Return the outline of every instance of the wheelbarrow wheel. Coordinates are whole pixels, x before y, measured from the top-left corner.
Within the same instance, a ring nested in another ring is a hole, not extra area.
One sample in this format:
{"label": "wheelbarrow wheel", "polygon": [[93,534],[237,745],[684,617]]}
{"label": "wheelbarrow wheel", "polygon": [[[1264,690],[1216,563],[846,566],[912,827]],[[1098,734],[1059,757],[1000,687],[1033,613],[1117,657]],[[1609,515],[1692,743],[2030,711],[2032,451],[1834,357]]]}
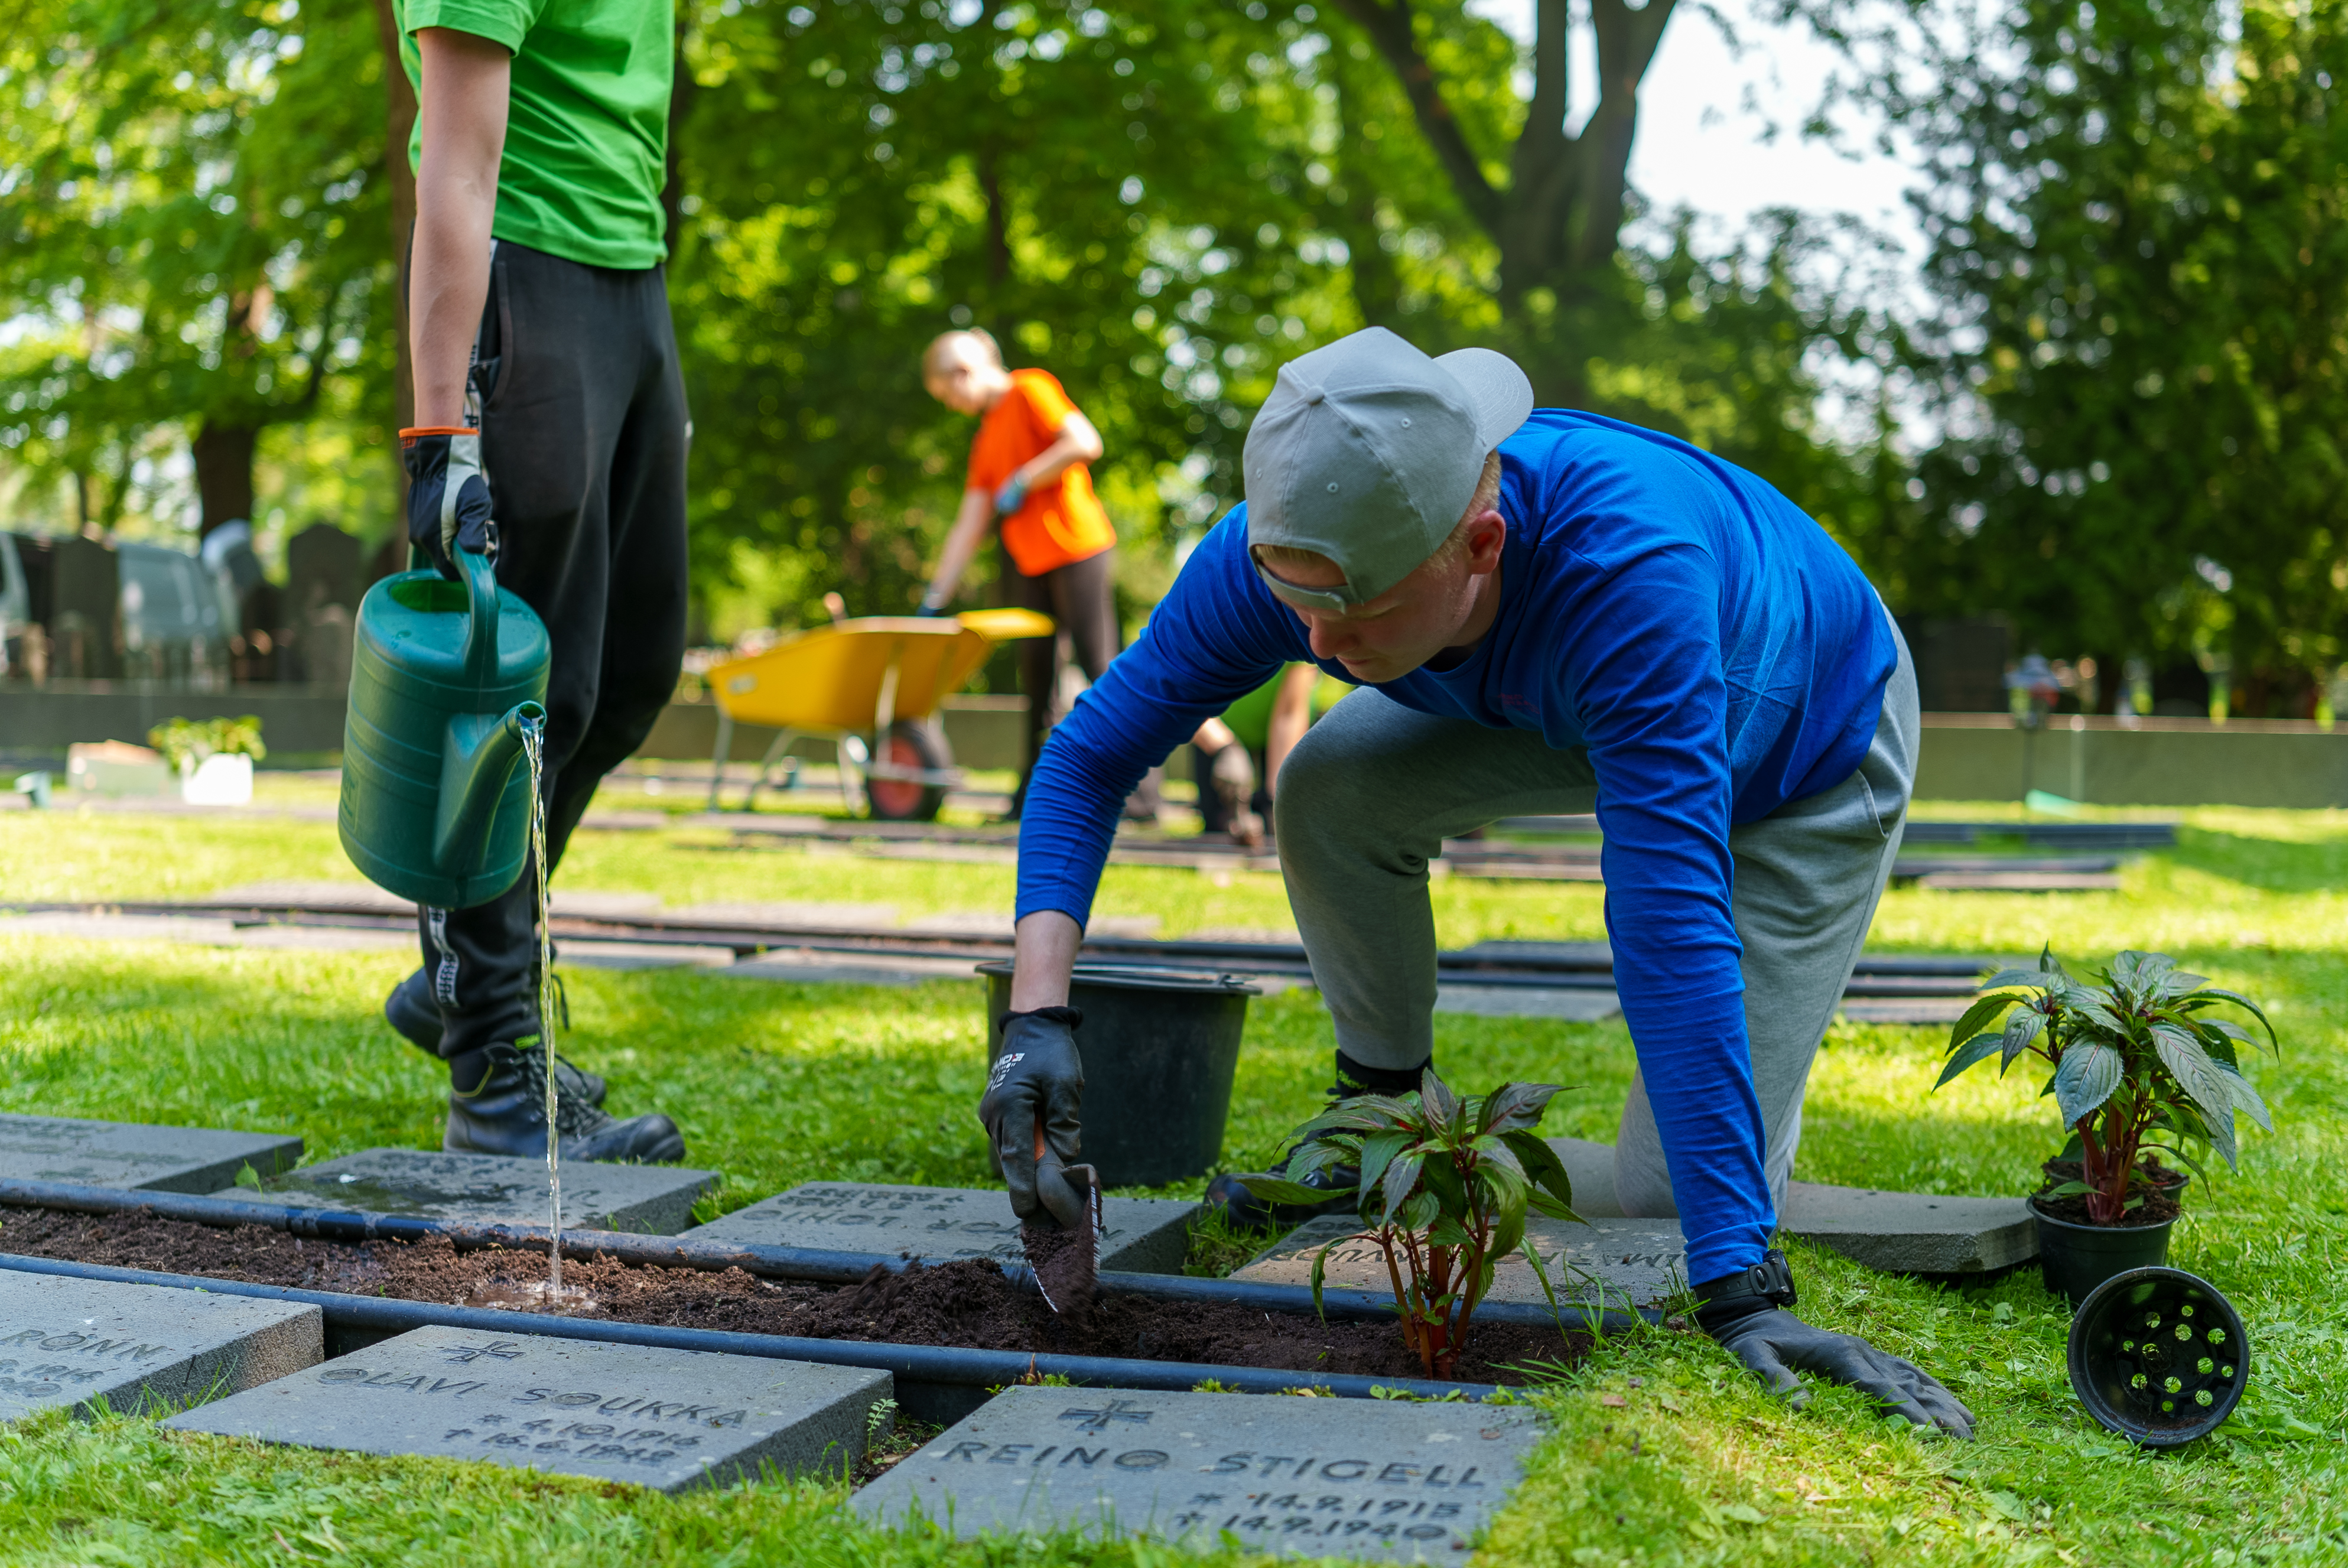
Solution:
{"label": "wheelbarrow wheel", "polygon": [[[877,820],[934,821],[945,799],[947,788],[917,780],[868,775],[865,785],[870,816]],[[901,720],[891,727],[876,748],[873,763],[911,770],[939,771],[951,767],[951,753],[941,732],[929,724]]]}

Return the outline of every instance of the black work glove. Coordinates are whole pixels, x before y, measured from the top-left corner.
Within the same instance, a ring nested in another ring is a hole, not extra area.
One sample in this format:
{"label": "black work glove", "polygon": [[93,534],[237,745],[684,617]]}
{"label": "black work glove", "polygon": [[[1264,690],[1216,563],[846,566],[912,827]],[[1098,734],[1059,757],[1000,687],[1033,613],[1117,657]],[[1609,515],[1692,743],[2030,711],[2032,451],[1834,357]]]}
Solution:
{"label": "black work glove", "polygon": [[1052,1220],[1069,1229],[1079,1225],[1083,1199],[1060,1171],[1080,1158],[1080,1112],[1084,1077],[1074,1032],[1083,1019],[1079,1009],[1056,1006],[1004,1015],[1002,1042],[978,1110],[1001,1162],[1014,1212],[1024,1223]]}
{"label": "black work glove", "polygon": [[1897,1413],[1919,1427],[1937,1427],[1962,1439],[1972,1437],[1973,1415],[1944,1386],[1911,1362],[1876,1348],[1859,1337],[1819,1329],[1783,1307],[1748,1298],[1699,1308],[1697,1315],[1706,1331],[1770,1388],[1798,1409],[1809,1398],[1796,1374],[1798,1369],[1859,1389],[1889,1413]]}
{"label": "black work glove", "polygon": [[454,553],[460,549],[484,554],[491,552],[491,499],[482,466],[479,431],[474,428],[423,428],[400,431],[403,458],[408,476],[407,521],[410,540],[448,580],[459,579]]}

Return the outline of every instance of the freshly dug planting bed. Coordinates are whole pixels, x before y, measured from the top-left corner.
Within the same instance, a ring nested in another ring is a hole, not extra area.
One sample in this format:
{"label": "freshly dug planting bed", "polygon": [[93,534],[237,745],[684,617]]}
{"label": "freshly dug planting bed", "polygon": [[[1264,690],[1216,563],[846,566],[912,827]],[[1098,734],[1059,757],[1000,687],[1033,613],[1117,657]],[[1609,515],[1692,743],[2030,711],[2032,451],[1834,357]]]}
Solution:
{"label": "freshly dug planting bed", "polygon": [[[1303,1373],[1424,1377],[1392,1324],[1334,1322],[1223,1305],[1104,1295],[1083,1323],[1056,1317],[1040,1297],[1015,1288],[991,1260],[967,1260],[893,1274],[879,1269],[860,1284],[844,1287],[762,1279],[735,1268],[722,1273],[633,1266],[604,1257],[563,1262],[564,1305],[542,1299],[548,1262],[542,1253],[496,1249],[459,1253],[447,1239],[355,1244],[301,1238],[257,1225],[226,1229],[159,1218],[149,1209],[99,1215],[0,1205],[0,1253],[459,1306],[495,1307],[677,1327],[807,1337],[1252,1367]],[[1523,1385],[1526,1365],[1573,1365],[1589,1351],[1590,1336],[1547,1327],[1482,1326],[1454,1375],[1461,1381]]]}

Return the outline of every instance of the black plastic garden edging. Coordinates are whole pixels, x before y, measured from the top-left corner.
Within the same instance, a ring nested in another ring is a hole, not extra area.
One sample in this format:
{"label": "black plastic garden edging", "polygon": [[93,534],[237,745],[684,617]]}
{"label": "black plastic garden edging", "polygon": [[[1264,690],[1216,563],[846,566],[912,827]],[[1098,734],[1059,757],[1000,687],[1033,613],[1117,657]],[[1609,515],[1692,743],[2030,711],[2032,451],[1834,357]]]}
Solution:
{"label": "black plastic garden edging", "polygon": [[[353,1243],[445,1238],[461,1251],[492,1247],[544,1252],[550,1233],[537,1226],[466,1226],[415,1217],[325,1210],[179,1193],[0,1179],[0,1203],[101,1214],[147,1209],[162,1218],[223,1227],[252,1223],[301,1236]],[[880,1258],[866,1253],[758,1245],[703,1243],[682,1237],[565,1229],[561,1233],[563,1256],[585,1261],[600,1254],[631,1265],[721,1272],[734,1267],[760,1277],[824,1284],[853,1284],[866,1277],[875,1264],[900,1271],[918,1261],[934,1265],[951,1258]],[[1324,1290],[1318,1309],[1307,1287],[1220,1279],[1106,1271],[1099,1275],[1099,1293],[1325,1317],[1339,1321],[1386,1321],[1395,1315],[1393,1299],[1381,1292]],[[1626,1332],[1660,1319],[1654,1308],[1626,1310],[1564,1303],[1554,1315],[1545,1304],[1488,1301],[1478,1307],[1473,1321],[1492,1326],[1562,1326],[1601,1335]],[[1034,1288],[1025,1265],[1007,1264],[1003,1271],[1017,1284]]]}
{"label": "black plastic garden edging", "polygon": [[1210,1380],[1232,1391],[1267,1395],[1314,1388],[1340,1398],[1410,1397],[1481,1400],[1501,1393],[1498,1385],[1278,1371],[1250,1367],[1042,1354],[799,1337],[662,1326],[356,1295],[1,1253],[0,1269],[36,1274],[184,1289],[319,1306],[325,1319],[329,1356],[345,1355],[391,1336],[427,1326],[449,1326],[486,1335],[528,1334],[596,1342],[756,1357],[890,1371],[896,1383],[895,1398],[909,1415],[942,1424],[955,1420],[984,1402],[993,1389],[1054,1375],[1081,1385],[1185,1392]]}

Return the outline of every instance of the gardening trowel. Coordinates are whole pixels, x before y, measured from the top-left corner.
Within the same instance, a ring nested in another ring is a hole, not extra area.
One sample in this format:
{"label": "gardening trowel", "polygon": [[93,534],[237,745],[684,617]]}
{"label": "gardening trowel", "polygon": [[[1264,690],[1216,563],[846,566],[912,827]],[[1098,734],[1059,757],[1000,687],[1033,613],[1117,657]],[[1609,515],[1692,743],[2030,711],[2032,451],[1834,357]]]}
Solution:
{"label": "gardening trowel", "polygon": [[1086,1164],[1065,1165],[1045,1141],[1039,1123],[1036,1135],[1036,1194],[1046,1213],[1022,1226],[1022,1244],[1038,1287],[1056,1314],[1083,1315],[1090,1311],[1097,1276],[1101,1230],[1101,1199],[1094,1168]]}

